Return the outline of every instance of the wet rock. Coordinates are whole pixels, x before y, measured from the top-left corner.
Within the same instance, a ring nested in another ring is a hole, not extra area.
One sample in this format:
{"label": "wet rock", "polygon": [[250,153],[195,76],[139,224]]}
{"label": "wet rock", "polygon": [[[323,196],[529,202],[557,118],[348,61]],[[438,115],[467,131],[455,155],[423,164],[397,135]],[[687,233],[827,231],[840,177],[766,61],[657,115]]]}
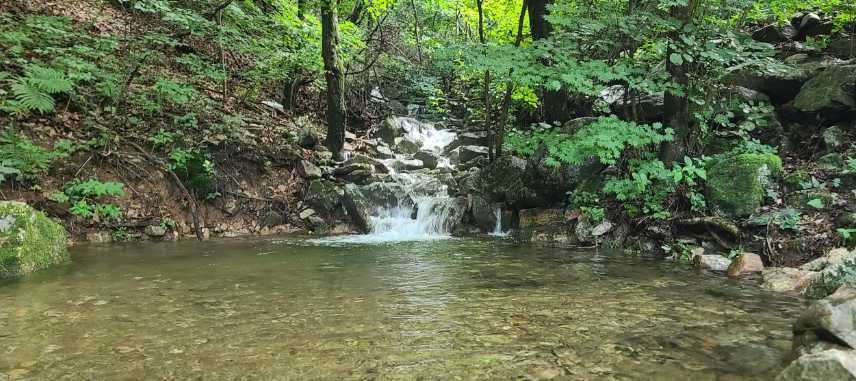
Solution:
{"label": "wet rock", "polygon": [[278,226],[284,224],[286,220],[283,215],[275,211],[268,211],[264,216],[262,220],[261,227],[271,227]]}
{"label": "wet rock", "polygon": [[788,39],[776,25],[767,25],[759,29],[752,33],[752,38],[757,41],[762,42],[768,43],[775,44],[787,41]]}
{"label": "wet rock", "polygon": [[478,195],[471,195],[471,210],[474,222],[482,232],[489,232],[493,231],[496,225],[496,205],[491,203],[483,197]]}
{"label": "wet rock", "polygon": [[852,252],[838,263],[833,263],[827,262],[824,268],[814,277],[806,290],[805,294],[811,298],[822,298],[831,294],[836,290],[843,286],[856,288],[856,259],[853,258]]}
{"label": "wet rock", "polygon": [[148,236],[157,238],[165,236],[167,232],[166,228],[160,225],[150,225],[145,227],[144,233]]}
{"label": "wet rock", "polygon": [[313,180],[309,185],[304,196],[304,203],[323,216],[330,217],[337,215],[341,205],[340,201],[344,194],[343,190],[333,182],[328,180]]}
{"label": "wet rock", "polygon": [[783,267],[774,267],[762,269],[762,276],[763,280],[762,287],[766,289],[779,292],[794,291],[803,291],[810,283],[815,274],[814,272],[795,268]]}
{"label": "wet rock", "polygon": [[836,116],[840,118],[849,116],[856,111],[856,95],[853,90],[856,85],[856,65],[843,65],[839,66],[830,66],[804,84],[792,104],[795,109],[807,113],[823,113],[825,118]]}
{"label": "wet rock", "polygon": [[394,182],[374,182],[366,185],[360,188],[361,192],[367,199],[372,206],[387,208],[402,207],[412,207],[414,203],[407,190],[402,184]]}
{"label": "wet rock", "polygon": [[768,190],[775,187],[775,180],[781,176],[782,170],[781,159],[775,154],[742,154],[721,160],[711,165],[708,171],[707,189],[711,206],[718,213],[731,217],[744,217],[755,213],[762,205],[765,196]]}
{"label": "wet rock", "polygon": [[395,138],[393,146],[393,151],[399,153],[412,155],[419,151],[421,147],[420,143],[409,139],[406,137],[398,137],[400,138]]}
{"label": "wet rock", "polygon": [[404,117],[389,117],[381,123],[377,135],[380,139],[389,145],[393,145],[395,143],[395,139],[407,133],[407,129],[405,127],[408,123],[413,124],[419,123],[416,119]]}
{"label": "wet rock", "polygon": [[8,201],[0,201],[0,278],[14,277],[44,269],[69,260],[69,255],[66,247],[67,243],[67,233],[63,227],[50,219],[41,212],[22,202]]}
{"label": "wet rock", "polygon": [[802,356],[792,363],[776,377],[776,381],[825,381],[836,380],[844,381],[851,380],[856,381],[856,356],[853,351],[831,350],[821,352]]}
{"label": "wet rock", "polygon": [[372,225],[370,217],[370,205],[368,201],[359,189],[355,184],[346,184],[344,190],[344,195],[342,199],[342,202],[352,221],[361,233],[367,233],[371,231]]}
{"label": "wet rock", "polygon": [[391,167],[397,170],[405,170],[410,171],[422,169],[425,166],[421,160],[413,159],[396,159],[391,163]]}
{"label": "wet rock", "polygon": [[459,150],[459,162],[463,164],[473,160],[480,157],[487,157],[488,153],[488,148],[481,146],[462,146],[456,149]]}
{"label": "wet rock", "polygon": [[823,341],[835,344],[842,344],[852,348],[856,348],[856,290],[845,287],[842,288],[826,298],[814,302],[805,310],[801,314],[793,326],[795,347],[810,345],[815,341]]}
{"label": "wet rock", "polygon": [[322,170],[312,163],[306,160],[301,160],[297,167],[298,173],[300,176],[306,179],[316,179],[322,177]]}
{"label": "wet rock", "polygon": [[555,225],[564,224],[566,221],[564,209],[555,209],[534,208],[530,209],[524,209],[519,211],[519,225],[521,229],[529,228],[548,225]]}
{"label": "wet rock", "polygon": [[337,177],[341,177],[349,174],[352,172],[360,170],[364,171],[373,172],[374,167],[372,164],[361,162],[345,162],[340,166],[336,168],[332,172],[332,174]]}
{"label": "wet rock", "polygon": [[466,132],[457,135],[454,141],[448,145],[445,149],[446,152],[449,152],[454,149],[458,147],[465,146],[489,146],[489,134],[486,132]]}
{"label": "wet rock", "polygon": [[695,267],[702,269],[716,271],[727,271],[731,263],[729,259],[724,257],[720,255],[698,255],[693,258]]}
{"label": "wet rock", "polygon": [[732,260],[727,270],[729,276],[735,277],[743,274],[763,271],[764,267],[761,257],[753,253],[745,252],[740,254]]}
{"label": "wet rock", "polygon": [[394,153],[388,146],[384,145],[378,145],[375,149],[375,154],[377,158],[382,159],[390,159],[395,157]]}
{"label": "wet rock", "polygon": [[433,169],[437,168],[439,160],[439,156],[435,153],[428,151],[422,151],[417,152],[413,155],[414,159],[419,160],[423,163],[425,168]]}
{"label": "wet rock", "polygon": [[314,216],[316,214],[315,210],[311,209],[306,209],[300,212],[299,214],[299,218],[303,220],[305,220],[312,216]]}

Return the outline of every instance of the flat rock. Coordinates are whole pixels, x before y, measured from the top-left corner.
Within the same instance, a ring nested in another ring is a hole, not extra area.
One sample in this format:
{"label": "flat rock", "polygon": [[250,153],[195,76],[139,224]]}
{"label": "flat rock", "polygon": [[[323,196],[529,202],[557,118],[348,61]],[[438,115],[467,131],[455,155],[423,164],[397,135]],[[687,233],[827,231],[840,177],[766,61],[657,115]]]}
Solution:
{"label": "flat rock", "polygon": [[715,271],[726,271],[731,263],[729,259],[724,257],[720,255],[698,255],[694,257],[694,264],[697,268]]}
{"label": "flat rock", "polygon": [[306,179],[316,179],[321,177],[322,173],[321,169],[312,163],[306,160],[301,160],[297,167],[298,173],[300,176]]}
{"label": "flat rock", "polygon": [[753,253],[745,252],[740,254],[732,261],[727,270],[730,277],[738,276],[746,273],[761,272],[764,268],[763,262],[760,256]]}
{"label": "flat rock", "polygon": [[762,272],[762,279],[763,277],[762,287],[766,289],[779,292],[792,291],[803,291],[810,283],[816,273],[812,271],[802,270],[797,268],[781,267],[774,267],[770,268],[765,268]]}

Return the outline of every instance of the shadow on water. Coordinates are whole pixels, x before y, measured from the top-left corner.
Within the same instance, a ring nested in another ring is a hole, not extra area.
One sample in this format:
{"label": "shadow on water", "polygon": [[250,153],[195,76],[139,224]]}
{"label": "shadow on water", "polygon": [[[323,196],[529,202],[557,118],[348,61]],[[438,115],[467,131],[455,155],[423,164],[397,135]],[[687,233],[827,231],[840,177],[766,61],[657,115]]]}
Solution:
{"label": "shadow on water", "polygon": [[754,280],[730,280],[653,258],[632,258],[606,251],[582,251],[516,246],[504,240],[457,239],[376,244],[356,243],[319,243],[303,237],[74,247],[71,264],[18,280],[0,282],[0,380],[15,377],[42,379],[405,379],[549,379],[652,379],[749,380],[770,378],[782,368],[781,360],[790,347],[790,319],[802,303],[795,297],[763,292]]}

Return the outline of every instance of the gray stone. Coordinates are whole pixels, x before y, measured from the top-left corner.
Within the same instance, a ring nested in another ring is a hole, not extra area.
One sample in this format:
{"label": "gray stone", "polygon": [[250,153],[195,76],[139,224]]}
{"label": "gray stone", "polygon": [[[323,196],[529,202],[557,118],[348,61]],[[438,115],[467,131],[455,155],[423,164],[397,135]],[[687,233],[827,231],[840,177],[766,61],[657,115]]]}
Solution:
{"label": "gray stone", "polygon": [[621,85],[614,85],[603,90],[600,94],[600,99],[610,106],[613,113],[619,114],[627,114],[633,112],[633,107],[635,104],[637,116],[642,120],[649,121],[660,119],[664,113],[664,92],[637,94],[632,93],[629,97],[625,95],[625,86]]}
{"label": "gray stone", "polygon": [[297,167],[299,175],[304,178],[309,179],[316,179],[322,177],[322,170],[312,163],[306,160],[301,160]]}
{"label": "gray stone", "polygon": [[776,25],[767,25],[759,29],[752,33],[752,38],[757,41],[762,42],[768,43],[775,44],[787,41],[788,39],[779,29]]}
{"label": "gray stone", "polygon": [[731,263],[729,259],[724,257],[720,255],[699,255],[694,258],[694,264],[697,268],[715,271],[726,271]]}
{"label": "gray stone", "polygon": [[601,236],[611,231],[613,227],[613,224],[608,220],[603,220],[603,221],[592,229],[591,234],[592,236],[597,237]]}
{"label": "gray stone", "polygon": [[488,153],[488,148],[481,146],[462,146],[457,149],[459,152],[459,163],[466,163],[479,157],[487,157]]}
{"label": "gray stone", "polygon": [[832,126],[823,130],[822,135],[822,139],[824,146],[828,149],[834,150],[849,144],[849,138],[845,132],[841,127],[837,126]]}
{"label": "gray stone", "polygon": [[814,272],[795,268],[781,267],[773,267],[771,268],[765,268],[762,272],[762,278],[763,280],[762,287],[766,289],[778,292],[795,291],[803,291],[810,283],[815,274]]}
{"label": "gray stone", "polygon": [[165,236],[167,232],[166,228],[160,225],[150,225],[145,228],[144,232],[147,236],[154,237],[161,237]]}
{"label": "gray stone", "polygon": [[495,215],[496,206],[480,195],[471,195],[471,212],[476,226],[484,232],[489,232],[493,231],[496,225],[496,213]]}
{"label": "gray stone", "polygon": [[818,340],[838,344],[844,344],[851,348],[856,348],[856,290],[845,287],[842,288],[826,298],[814,302],[805,310],[801,314],[794,325],[794,341],[799,345],[809,344],[814,340]]}
{"label": "gray stone", "polygon": [[853,90],[856,85],[856,65],[846,65],[842,66],[831,66],[822,71],[803,85],[793,102],[793,107],[800,111],[808,113],[851,113],[856,111],[856,101]]}
{"label": "gray stone", "polygon": [[376,154],[376,156],[380,159],[390,159],[395,157],[394,153],[388,146],[384,145],[379,145],[375,148]]}
{"label": "gray stone", "polygon": [[315,210],[311,209],[306,209],[300,212],[299,214],[299,218],[304,220],[316,214]]}
{"label": "gray stone", "polygon": [[271,210],[266,213],[261,223],[261,227],[272,227],[281,225],[285,223],[286,221],[283,215],[275,211]]}
{"label": "gray stone", "polygon": [[369,209],[370,206],[366,198],[355,184],[346,184],[344,190],[344,196],[342,200],[344,206],[353,223],[361,233],[367,233],[371,231],[372,225]]}
{"label": "gray stone", "polygon": [[465,132],[457,135],[454,141],[445,147],[445,152],[450,152],[454,149],[463,146],[488,146],[490,142],[489,141],[489,136],[488,132],[478,131],[480,132]]}
{"label": "gray stone", "polygon": [[396,170],[406,170],[410,171],[424,168],[424,164],[421,160],[411,159],[396,159],[389,165]]}
{"label": "gray stone", "polygon": [[793,362],[776,377],[776,381],[856,381],[856,355],[851,351],[845,351],[833,349],[817,353],[802,356]]}
{"label": "gray stone", "polygon": [[406,137],[399,137],[394,139],[393,147],[393,151],[404,154],[414,154],[420,150],[421,144],[417,142],[411,140]]}
{"label": "gray stone", "polygon": [[437,168],[439,160],[439,156],[435,153],[428,151],[422,151],[417,152],[413,155],[414,159],[419,160],[423,163],[425,168],[433,169]]}
{"label": "gray stone", "polygon": [[332,181],[324,180],[313,180],[310,183],[304,196],[304,203],[309,206],[322,216],[329,217],[337,215],[341,205],[341,199],[344,194],[343,190]]}

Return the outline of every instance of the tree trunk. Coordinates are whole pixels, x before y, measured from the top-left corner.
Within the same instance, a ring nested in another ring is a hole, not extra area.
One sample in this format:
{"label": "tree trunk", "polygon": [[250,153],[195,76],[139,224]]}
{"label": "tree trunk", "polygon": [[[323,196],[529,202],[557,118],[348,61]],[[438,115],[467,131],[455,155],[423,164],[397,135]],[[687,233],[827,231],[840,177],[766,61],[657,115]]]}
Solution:
{"label": "tree trunk", "polygon": [[419,22],[419,17],[418,10],[415,4],[414,0],[410,0],[410,3],[412,10],[414,18],[414,34],[417,51],[417,58],[419,63],[422,64],[422,50],[420,37]]}
{"label": "tree trunk", "polygon": [[[688,62],[682,59],[680,65],[673,63],[670,57],[673,53],[679,53],[670,48],[666,51],[666,62],[667,70],[674,82],[682,88],[684,95],[679,96],[667,91],[664,97],[664,123],[674,131],[674,140],[670,142],[664,142],[661,147],[661,160],[668,166],[687,155],[690,144],[693,138],[692,129],[692,120],[690,114],[688,94],[689,79],[687,73]],[[676,19],[681,23],[681,27],[669,33],[669,37],[673,42],[678,43],[684,25],[692,22],[698,0],[689,0],[686,6],[673,7],[670,11],[670,16]]]}
{"label": "tree trunk", "polygon": [[337,0],[323,1],[321,13],[322,29],[322,55],[324,63],[326,84],[327,116],[327,127],[326,146],[332,152],[334,160],[343,160],[343,153],[345,126],[346,122],[344,70],[337,51],[339,43],[337,8]]}
{"label": "tree trunk", "polygon": [[[550,36],[554,28],[545,17],[549,14],[548,5],[552,4],[554,0],[529,0],[527,4],[529,14],[530,30],[534,40],[544,39]],[[565,89],[551,90],[544,89],[543,91],[541,104],[544,117],[547,121],[564,121],[570,117],[567,108],[568,93]],[[543,63],[549,67],[550,62]]]}
{"label": "tree trunk", "polygon": [[[490,90],[491,76],[490,70],[485,70],[484,79],[483,97],[484,105],[484,124],[489,134],[493,134],[493,129],[491,128],[492,120],[491,115],[492,111]],[[484,28],[483,0],[477,0],[478,20],[479,36],[480,42],[484,48],[486,46],[486,40]],[[492,143],[489,145],[489,157],[491,162],[496,158]]]}
{"label": "tree trunk", "polygon": [[304,12],[305,4],[307,0],[296,0],[297,2],[297,16],[299,20],[303,20],[305,19]]}
{"label": "tree trunk", "polygon": [[[514,84],[512,79],[513,69],[509,69],[505,92],[497,120],[495,139],[493,141],[495,156],[502,157],[502,150],[504,142],[505,128],[508,116],[512,96],[514,88]],[[528,5],[528,0],[523,0],[522,7],[518,19],[517,32],[514,46],[519,47],[523,39],[522,32]]]}

